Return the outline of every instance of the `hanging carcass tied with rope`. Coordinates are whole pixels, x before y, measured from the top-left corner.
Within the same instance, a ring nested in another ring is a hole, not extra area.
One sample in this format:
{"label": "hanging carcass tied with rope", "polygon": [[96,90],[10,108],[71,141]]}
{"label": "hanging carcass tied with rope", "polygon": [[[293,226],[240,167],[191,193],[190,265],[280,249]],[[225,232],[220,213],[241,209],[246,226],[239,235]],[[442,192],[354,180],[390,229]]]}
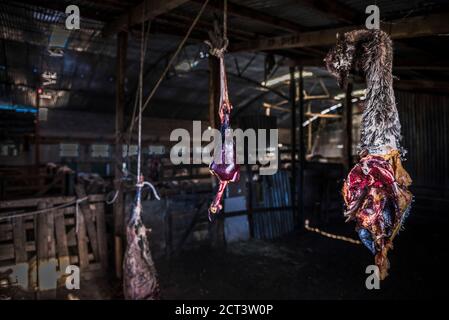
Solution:
{"label": "hanging carcass tied with rope", "polygon": [[[144,186],[149,186],[157,200],[161,200],[151,182],[145,182],[141,173],[141,162],[142,120],[142,113],[145,109],[156,92],[169,70],[173,65],[180,52],[200,18],[210,0],[205,0],[201,8],[175,52],[153,88],[143,104],[143,72],[144,58],[148,41],[144,43],[145,35],[144,25],[142,23],[142,36],[138,96],[138,103],[135,104],[135,108],[139,107],[137,117],[135,109],[131,119],[128,142],[130,145],[134,125],[137,121],[138,125],[137,179],[135,203],[126,229],[127,237],[127,246],[123,263],[124,275],[123,283],[125,299],[132,299],[136,300],[149,299],[159,299],[160,295],[160,291],[156,269],[150,252],[149,243],[147,236],[147,230],[141,219],[142,208],[141,201],[141,191]],[[145,21],[145,13],[143,10],[142,15],[142,21]],[[146,34],[149,35],[149,25]]]}
{"label": "hanging carcass tied with rope", "polygon": [[142,121],[143,89],[143,69],[146,47],[144,23],[142,24],[141,51],[138,96],[139,107],[138,114],[138,126],[137,177],[135,201],[126,228],[127,245],[124,257],[123,266],[123,281],[124,295],[125,299],[136,300],[152,300],[160,298],[160,292],[156,268],[150,250],[148,236],[148,230],[141,219],[142,210],[141,197],[142,189],[145,185],[150,187],[156,199],[160,199],[155,189],[151,183],[145,182],[141,170]]}
{"label": "hanging carcass tied with rope", "polygon": [[375,255],[375,262],[379,269],[379,276],[382,280],[388,275],[389,263],[387,257],[388,251],[393,248],[393,240],[404,225],[404,221],[409,214],[413,196],[408,188],[411,184],[411,178],[402,166],[401,160],[406,152],[400,145],[401,135],[401,129],[393,89],[392,61],[393,57],[392,48],[392,41],[386,33],[380,30],[356,30],[337,37],[337,44],[328,54],[325,59],[327,68],[337,79],[340,86],[345,87],[351,72],[356,73],[364,77],[366,81],[366,99],[362,116],[361,129],[361,139],[359,147],[360,160],[350,172],[343,185],[343,195],[346,207],[345,215],[348,220],[354,220],[356,224],[356,230],[362,242]]}
{"label": "hanging carcass tied with rope", "polygon": [[222,203],[225,189],[229,183],[238,181],[240,177],[240,167],[236,162],[236,152],[235,143],[232,137],[230,118],[232,109],[232,106],[229,99],[224,59],[224,54],[228,45],[228,40],[226,34],[226,0],[224,2],[224,12],[223,35],[222,37],[217,24],[215,22],[215,31],[209,33],[210,37],[210,41],[205,41],[210,47],[210,53],[219,59],[220,67],[220,98],[218,111],[220,123],[221,147],[217,159],[214,158],[209,167],[210,172],[217,178],[219,183],[217,192],[214,199],[208,209],[208,217],[212,223],[222,209]]}

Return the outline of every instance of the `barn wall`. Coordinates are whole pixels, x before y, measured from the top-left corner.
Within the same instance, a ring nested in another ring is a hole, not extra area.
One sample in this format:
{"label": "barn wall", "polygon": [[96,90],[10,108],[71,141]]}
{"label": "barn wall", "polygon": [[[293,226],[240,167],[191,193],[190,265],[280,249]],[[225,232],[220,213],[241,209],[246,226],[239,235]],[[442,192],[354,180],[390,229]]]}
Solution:
{"label": "barn wall", "polygon": [[402,126],[403,144],[408,151],[406,158],[405,166],[413,179],[413,190],[417,197],[417,206],[424,206],[430,209],[444,210],[449,211],[447,204],[449,197],[449,96],[424,94],[397,91],[396,94],[398,109]]}

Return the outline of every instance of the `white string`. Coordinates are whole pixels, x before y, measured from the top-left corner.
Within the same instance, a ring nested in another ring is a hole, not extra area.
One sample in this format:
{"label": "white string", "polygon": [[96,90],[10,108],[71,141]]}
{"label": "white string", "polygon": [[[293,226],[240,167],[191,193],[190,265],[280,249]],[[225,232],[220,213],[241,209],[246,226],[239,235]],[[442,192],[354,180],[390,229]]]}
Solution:
{"label": "white string", "polygon": [[113,198],[110,200],[105,200],[106,204],[111,205],[109,204],[113,204],[116,200],[118,196],[119,192],[120,191],[116,190],[115,191]]}
{"label": "white string", "polygon": [[137,186],[141,187],[145,186],[145,185],[150,187],[153,193],[153,194],[157,200],[160,200],[160,197],[157,192],[155,188],[150,182],[145,181],[141,184]]}
{"label": "white string", "polygon": [[61,209],[71,205],[75,203],[78,203],[84,201],[88,199],[88,196],[83,198],[67,202],[57,206],[43,209],[30,212],[28,212],[22,213],[24,212],[17,213],[17,211],[9,212],[13,214],[11,214],[6,216],[2,216],[0,217],[0,221],[19,217],[23,217],[35,215],[45,213],[52,212],[50,211]]}
{"label": "white string", "polygon": [[80,218],[79,211],[80,213],[79,206],[80,202],[81,202],[88,198],[87,197],[80,199],[76,200],[76,206],[75,204],[76,209],[75,220],[76,218],[76,223],[75,228],[76,234],[78,234],[79,228],[79,224]]}

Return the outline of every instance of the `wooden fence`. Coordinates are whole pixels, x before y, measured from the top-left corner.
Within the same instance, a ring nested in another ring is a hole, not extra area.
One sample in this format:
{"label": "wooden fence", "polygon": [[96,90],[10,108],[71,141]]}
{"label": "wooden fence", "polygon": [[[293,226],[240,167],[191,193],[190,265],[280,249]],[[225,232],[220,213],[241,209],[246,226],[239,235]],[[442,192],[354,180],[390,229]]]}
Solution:
{"label": "wooden fence", "polygon": [[[77,265],[80,269],[81,278],[87,278],[107,268],[108,261],[107,242],[104,203],[104,195],[89,195],[86,200],[76,204],[77,197],[69,196],[36,198],[8,201],[0,201],[0,271],[11,269],[20,286],[26,289],[41,291],[56,289],[57,285],[64,285],[65,272],[68,265]],[[54,283],[49,283],[44,274],[49,270],[56,270],[56,277]],[[79,192],[83,193],[82,189],[77,189],[78,199],[81,199]]]}

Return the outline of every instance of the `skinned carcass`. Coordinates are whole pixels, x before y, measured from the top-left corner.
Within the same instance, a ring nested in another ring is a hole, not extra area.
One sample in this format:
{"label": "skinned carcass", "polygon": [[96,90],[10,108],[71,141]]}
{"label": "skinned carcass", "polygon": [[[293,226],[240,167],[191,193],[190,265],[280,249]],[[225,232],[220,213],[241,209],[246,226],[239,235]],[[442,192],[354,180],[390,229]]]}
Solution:
{"label": "skinned carcass", "polygon": [[235,144],[231,134],[230,118],[232,106],[229,100],[226,75],[223,54],[219,54],[220,65],[220,84],[221,88],[219,113],[221,140],[221,148],[218,161],[214,158],[209,167],[210,172],[218,179],[219,183],[218,190],[214,199],[208,210],[208,216],[210,221],[213,221],[216,216],[222,209],[222,201],[226,187],[228,183],[238,181],[240,176],[240,166],[236,163]]}
{"label": "skinned carcass", "polygon": [[375,262],[379,269],[380,279],[384,279],[388,274],[389,264],[387,257],[388,250],[393,248],[393,240],[403,226],[404,222],[410,211],[410,206],[413,198],[408,188],[412,182],[409,175],[402,166],[401,158],[406,152],[400,145],[401,136],[400,132],[401,128],[395,102],[393,87],[392,62],[392,42],[386,33],[380,30],[356,30],[345,34],[341,37],[337,36],[337,44],[328,54],[325,59],[326,67],[337,79],[340,86],[345,87],[350,73],[358,73],[366,79],[367,87],[366,99],[362,116],[361,131],[361,138],[359,149],[360,161],[350,172],[343,185],[343,195],[346,207],[345,215],[348,220],[354,220],[356,224],[356,229],[362,242],[375,256]]}
{"label": "skinned carcass", "polygon": [[[147,236],[148,231],[142,221],[141,216],[142,207],[141,204],[141,191],[143,184],[138,186],[135,203],[132,210],[132,214],[126,228],[127,244],[123,264],[123,286],[125,299],[130,300],[155,300],[160,298],[160,290],[157,273],[151,253]],[[157,195],[153,188],[153,192]]]}

